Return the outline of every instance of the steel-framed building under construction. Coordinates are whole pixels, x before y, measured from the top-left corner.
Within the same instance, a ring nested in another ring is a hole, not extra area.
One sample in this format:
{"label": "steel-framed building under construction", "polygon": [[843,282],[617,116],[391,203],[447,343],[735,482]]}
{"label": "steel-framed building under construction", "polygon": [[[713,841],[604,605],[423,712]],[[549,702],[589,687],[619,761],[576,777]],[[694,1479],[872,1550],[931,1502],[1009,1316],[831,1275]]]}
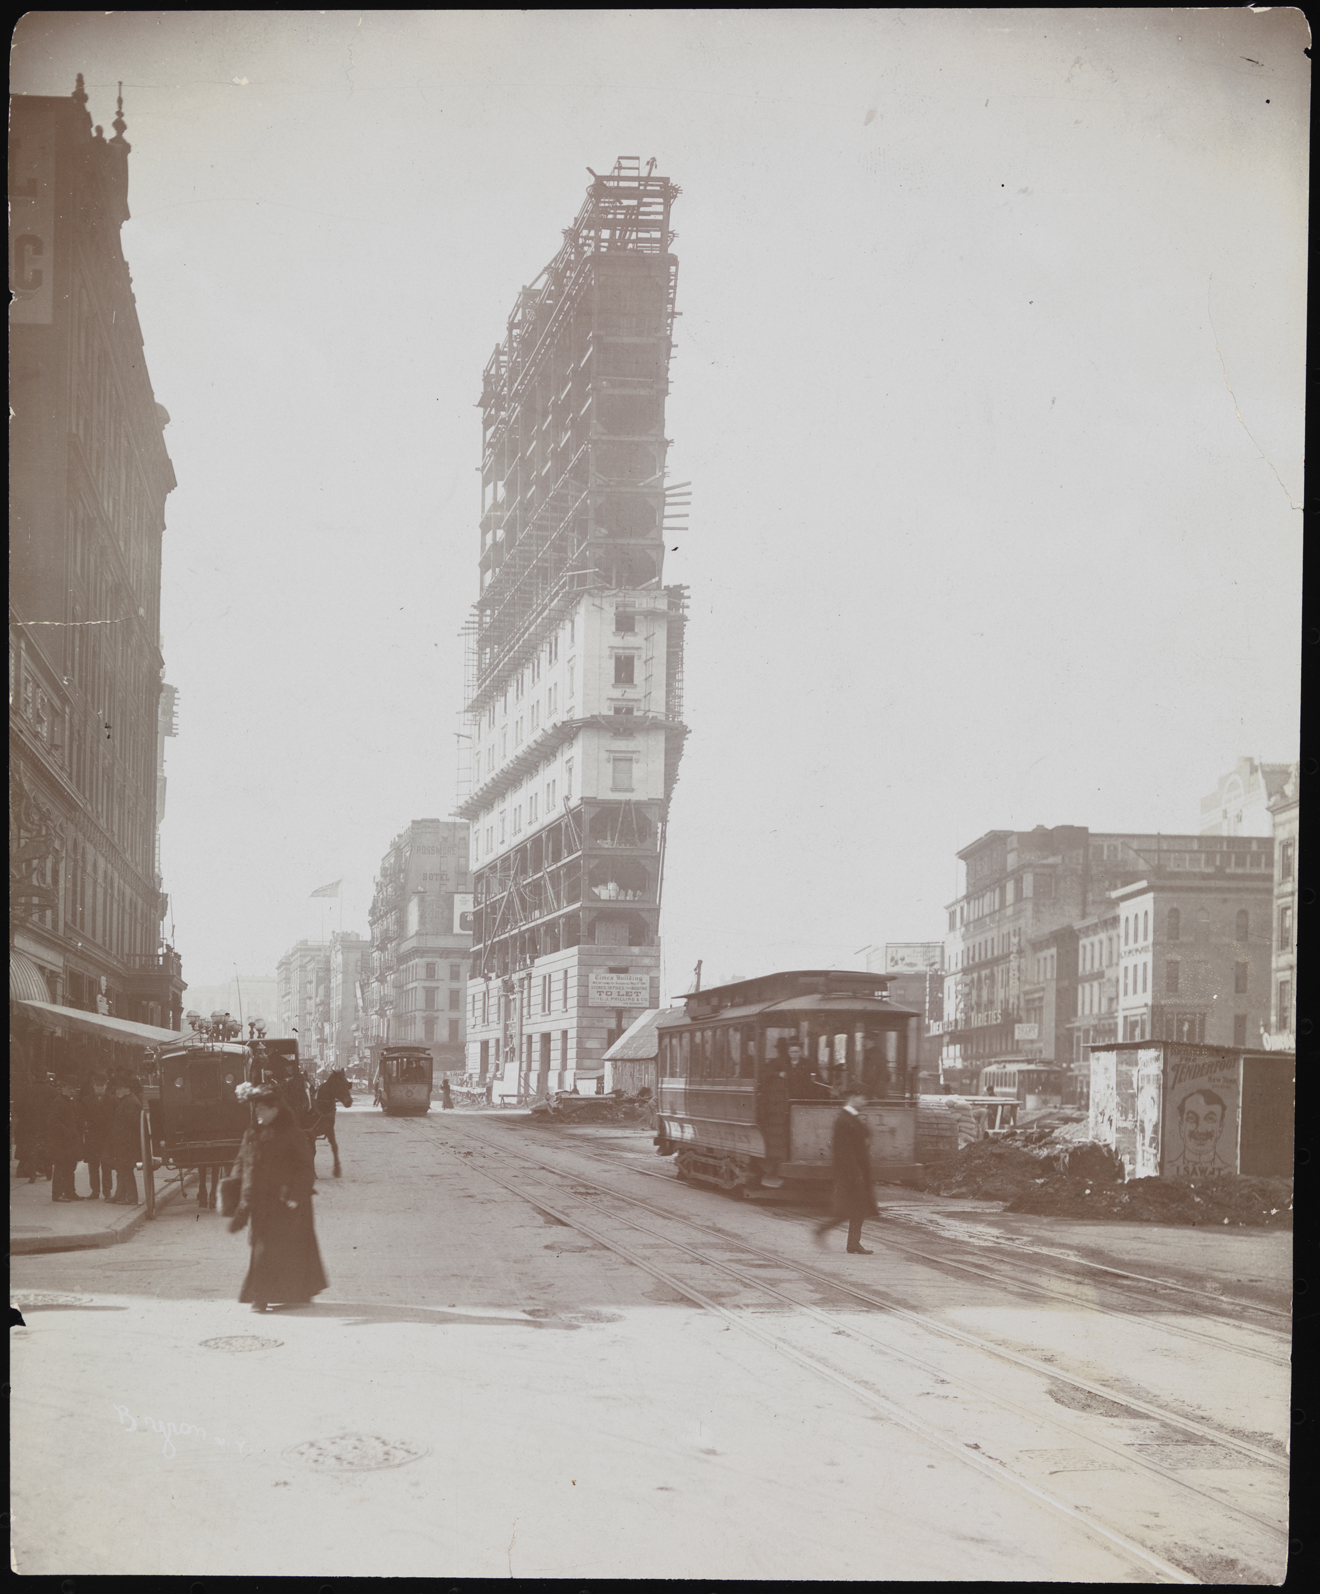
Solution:
{"label": "steel-framed building under construction", "polygon": [[641,1011],[658,1003],[660,891],[668,810],[687,730],[682,721],[682,669],[686,590],[662,584],[666,532],[682,523],[687,488],[666,486],[665,411],[678,279],[669,216],[679,188],[636,158],[621,158],[607,176],[596,176],[559,252],[518,301],[484,375],[480,594],[467,630],[466,708],[472,734],[470,786],[455,812],[472,823],[473,937],[468,1019],[468,1066],[500,1096],[520,1097],[568,1087],[602,1073],[604,1050]]}

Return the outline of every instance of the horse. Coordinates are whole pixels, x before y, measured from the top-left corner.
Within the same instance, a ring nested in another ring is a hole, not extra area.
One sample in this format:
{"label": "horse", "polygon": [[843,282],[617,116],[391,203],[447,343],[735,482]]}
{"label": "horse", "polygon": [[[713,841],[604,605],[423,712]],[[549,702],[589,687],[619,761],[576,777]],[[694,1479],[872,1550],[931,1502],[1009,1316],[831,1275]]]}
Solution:
{"label": "horse", "polygon": [[346,1108],[352,1105],[351,1090],[344,1070],[338,1069],[331,1072],[317,1090],[311,1112],[304,1124],[311,1140],[314,1160],[318,1138],[327,1138],[334,1157],[333,1174],[336,1179],[342,1175],[335,1131],[335,1123],[337,1104]]}

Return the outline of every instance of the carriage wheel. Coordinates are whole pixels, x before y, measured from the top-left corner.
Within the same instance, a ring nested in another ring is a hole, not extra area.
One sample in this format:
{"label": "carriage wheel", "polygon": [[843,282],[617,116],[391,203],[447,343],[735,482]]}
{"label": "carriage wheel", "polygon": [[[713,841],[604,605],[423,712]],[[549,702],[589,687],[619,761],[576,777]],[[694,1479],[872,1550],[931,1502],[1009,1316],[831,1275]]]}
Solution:
{"label": "carriage wheel", "polygon": [[156,1206],[153,1165],[154,1159],[149,1113],[144,1109],[141,1118],[141,1138],[143,1169],[145,1206],[147,1219],[154,1219]]}

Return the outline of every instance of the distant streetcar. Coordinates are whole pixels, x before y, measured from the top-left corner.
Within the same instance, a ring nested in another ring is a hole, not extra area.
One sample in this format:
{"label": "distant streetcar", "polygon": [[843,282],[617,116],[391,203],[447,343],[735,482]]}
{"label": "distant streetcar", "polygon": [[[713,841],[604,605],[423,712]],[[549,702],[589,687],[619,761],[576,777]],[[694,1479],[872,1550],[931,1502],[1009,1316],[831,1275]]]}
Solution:
{"label": "distant streetcar", "polygon": [[430,1111],[433,1082],[433,1059],[428,1048],[415,1046],[387,1047],[381,1054],[375,1076],[375,1101],[386,1114],[424,1114]]}
{"label": "distant streetcar", "polygon": [[1032,1111],[1062,1105],[1064,1098],[1065,1070],[1052,1064],[1033,1061],[1013,1061],[1009,1060],[986,1066],[980,1073],[980,1096],[1006,1096],[1017,1100],[1023,1110]]}
{"label": "distant streetcar", "polygon": [[[896,1006],[885,997],[888,976],[852,971],[804,971],[776,974],[712,988],[686,996],[684,1016],[659,1027],[657,1151],[675,1157],[679,1177],[714,1184],[735,1195],[788,1182],[829,1180],[832,1176],[831,1148],[833,1121],[845,1096],[855,1089],[866,1095],[874,1171],[894,1178],[915,1170],[917,1087],[916,1012]],[[793,1047],[799,1048],[798,1065],[785,1085]]]}

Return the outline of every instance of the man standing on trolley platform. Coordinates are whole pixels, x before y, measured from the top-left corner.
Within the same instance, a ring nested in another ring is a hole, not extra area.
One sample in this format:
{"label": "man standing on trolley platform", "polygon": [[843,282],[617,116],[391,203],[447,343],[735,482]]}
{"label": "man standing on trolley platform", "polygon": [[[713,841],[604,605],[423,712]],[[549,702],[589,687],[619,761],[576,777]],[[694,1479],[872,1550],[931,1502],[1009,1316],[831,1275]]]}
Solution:
{"label": "man standing on trolley platform", "polygon": [[852,1254],[874,1254],[861,1244],[862,1226],[865,1218],[879,1216],[874,1194],[869,1152],[869,1130],[860,1112],[867,1099],[861,1091],[850,1092],[834,1123],[832,1144],[834,1181],[832,1216],[816,1226],[816,1239],[823,1245],[825,1235],[846,1218],[848,1225],[847,1251]]}

